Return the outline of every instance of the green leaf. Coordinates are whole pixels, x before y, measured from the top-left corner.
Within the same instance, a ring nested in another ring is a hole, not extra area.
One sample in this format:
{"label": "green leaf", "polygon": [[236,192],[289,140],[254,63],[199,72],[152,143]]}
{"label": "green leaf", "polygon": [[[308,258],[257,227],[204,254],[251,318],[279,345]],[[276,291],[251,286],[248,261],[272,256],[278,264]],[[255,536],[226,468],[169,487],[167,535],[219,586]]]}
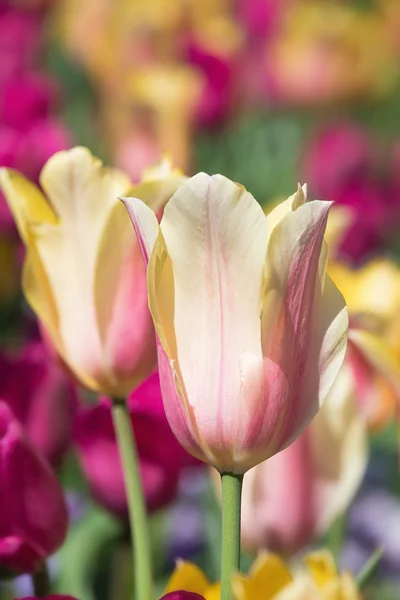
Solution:
{"label": "green leaf", "polygon": [[120,538],[123,532],[123,526],[115,517],[93,505],[80,521],[72,527],[67,539],[60,553],[61,568],[55,586],[56,593],[67,594],[83,600],[95,600],[93,589],[93,582],[105,551]]}
{"label": "green leaf", "polygon": [[383,554],[383,547],[378,547],[359,572],[356,578],[357,585],[361,590],[365,588],[370,582],[376,573],[381,559]]}

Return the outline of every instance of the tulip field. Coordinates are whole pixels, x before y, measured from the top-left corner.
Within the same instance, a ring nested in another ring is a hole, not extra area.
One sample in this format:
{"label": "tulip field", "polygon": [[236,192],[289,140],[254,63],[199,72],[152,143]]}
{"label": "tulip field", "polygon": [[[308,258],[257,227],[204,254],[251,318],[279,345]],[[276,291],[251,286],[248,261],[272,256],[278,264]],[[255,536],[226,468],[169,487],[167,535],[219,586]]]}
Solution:
{"label": "tulip field", "polygon": [[399,600],[400,589],[400,0],[0,0],[0,600]]}

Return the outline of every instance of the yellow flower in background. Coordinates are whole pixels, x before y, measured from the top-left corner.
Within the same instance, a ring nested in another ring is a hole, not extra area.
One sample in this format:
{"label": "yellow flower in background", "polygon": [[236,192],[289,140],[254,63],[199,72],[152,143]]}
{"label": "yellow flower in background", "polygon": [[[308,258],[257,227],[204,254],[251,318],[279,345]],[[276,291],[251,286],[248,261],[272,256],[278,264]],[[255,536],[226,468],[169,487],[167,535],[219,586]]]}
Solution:
{"label": "yellow flower in background", "polygon": [[395,416],[400,403],[400,267],[390,259],[378,259],[370,262],[359,268],[352,268],[345,264],[335,261],[329,263],[328,272],[345,297],[349,312],[349,341],[345,361],[335,385],[341,386],[346,379],[348,392],[352,387],[354,396],[363,410],[372,429],[379,429]]}
{"label": "yellow flower in background", "polygon": [[232,583],[234,600],[361,600],[355,581],[349,573],[339,573],[332,556],[328,551],[322,550],[308,555],[305,560],[306,567],[295,573],[291,572],[282,560],[276,554],[263,553],[256,559],[248,575],[236,574]]}
{"label": "yellow flower in background", "polygon": [[183,590],[199,594],[205,598],[205,600],[220,600],[220,583],[211,583],[199,567],[192,563],[184,561],[178,561],[175,569],[169,580],[165,593],[166,594],[176,591]]}
{"label": "yellow flower in background", "polygon": [[146,272],[138,242],[118,196],[132,190],[160,214],[165,203],[184,179],[164,163],[139,184],[133,187],[125,174],[115,169],[107,168],[85,148],[78,147],[71,150],[57,153],[45,164],[40,177],[41,190],[19,173],[8,168],[1,171],[1,185],[27,250],[22,283],[25,296],[38,317],[52,344],[73,373],[88,388],[115,396],[124,396],[156,366],[156,351],[153,327],[147,304]]}
{"label": "yellow flower in background", "polygon": [[[260,554],[253,564],[248,575],[234,574],[232,586],[234,600],[361,600],[356,584],[350,573],[339,573],[332,556],[328,551],[322,550],[308,555],[305,560],[305,566],[293,573],[278,555],[265,552]],[[220,600],[220,583],[211,584],[205,575],[196,565],[186,562],[180,561],[170,579],[165,593],[183,590],[199,594],[207,600]]]}
{"label": "yellow flower in background", "polygon": [[384,21],[377,12],[356,9],[343,3],[314,1],[295,2],[292,8],[288,10],[283,28],[273,43],[266,48],[266,60],[274,92],[281,99],[290,103],[317,103],[332,102],[359,97],[380,95],[389,91],[393,86],[396,80],[397,69],[387,36]]}

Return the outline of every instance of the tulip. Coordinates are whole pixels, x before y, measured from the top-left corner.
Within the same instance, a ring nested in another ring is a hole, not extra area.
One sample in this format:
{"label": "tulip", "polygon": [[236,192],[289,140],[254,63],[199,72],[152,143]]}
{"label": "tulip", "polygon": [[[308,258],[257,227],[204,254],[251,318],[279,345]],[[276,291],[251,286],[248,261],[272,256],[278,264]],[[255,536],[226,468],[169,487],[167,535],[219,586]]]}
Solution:
{"label": "tulip", "polygon": [[343,360],[346,346],[347,313],[343,299],[325,272],[326,252],[323,239],[330,203],[319,201],[307,202],[302,189],[281,204],[266,218],[260,206],[244,188],[220,175],[198,174],[182,185],[167,204],[159,227],[155,214],[140,199],[128,198],[125,202],[139,238],[148,267],[149,302],[158,337],[160,378],[166,415],[178,440],[192,454],[223,472],[240,474],[285,448],[298,436],[318,410],[329,391]]}
{"label": "tulip", "polygon": [[47,459],[52,464],[57,466],[70,446],[72,435],[73,418],[77,402],[76,391],[72,383],[62,368],[51,359],[44,345],[39,342],[30,342],[15,358],[0,354],[0,398],[8,404],[14,415],[23,426],[26,433],[35,446]]}
{"label": "tulip", "polygon": [[[234,600],[300,600],[329,600],[334,597],[343,600],[361,600],[356,584],[352,576],[348,573],[339,573],[332,557],[328,551],[322,550],[308,555],[305,559],[306,568],[302,568],[296,574],[292,574],[281,558],[274,554],[265,552],[260,554],[253,564],[247,576],[238,573],[233,576],[232,587]],[[179,562],[168,583],[165,598],[169,598],[174,591],[184,589],[188,592],[199,594],[207,600],[219,600],[219,583],[211,584],[200,569],[191,563]]]}
{"label": "tulip", "polygon": [[[165,418],[158,375],[154,373],[137,389],[128,397],[128,406],[138,448],[141,477],[148,511],[153,512],[171,502],[176,494],[179,476],[185,466],[195,464],[191,456],[186,453],[177,442]],[[81,466],[95,497],[107,508],[121,517],[127,518],[127,507],[123,475],[112,422],[110,401],[104,398],[98,405],[82,408],[77,418],[75,437]]]}
{"label": "tulip", "polygon": [[337,381],[341,393],[351,394],[355,398],[365,417],[371,430],[381,430],[396,414],[400,400],[400,347],[399,343],[400,271],[397,266],[389,260],[377,260],[366,264],[359,269],[353,269],[340,262],[331,262],[328,271],[344,295],[349,308],[350,319],[349,342],[344,364]]}
{"label": "tulip", "polygon": [[166,590],[166,598],[170,598],[173,593],[179,593],[178,590],[187,590],[186,594],[190,592],[198,595],[206,600],[220,600],[220,583],[211,583],[201,570],[200,568],[189,562],[183,561],[179,561],[174,571],[169,580]]}
{"label": "tulip", "polygon": [[7,569],[17,572],[34,572],[41,561],[58,549],[65,539],[68,521],[66,506],[61,488],[54,474],[45,460],[26,438],[20,424],[16,421],[5,402],[0,403],[0,564]]}
{"label": "tulip", "polygon": [[366,469],[368,454],[368,440],[365,422],[352,397],[339,388],[342,370],[333,386],[328,398],[319,412],[308,427],[293,444],[280,453],[249,471],[244,481],[242,509],[242,538],[244,547],[252,551],[266,548],[287,555],[296,552],[327,530],[335,519],[350,505],[360,485]]}
{"label": "tulip", "polygon": [[[153,329],[147,306],[145,272],[140,255],[139,246],[117,197],[130,189],[130,182],[123,172],[106,168],[84,148],[77,148],[57,153],[45,164],[40,176],[41,191],[16,171],[4,169],[1,175],[2,187],[27,250],[23,279],[23,287],[27,300],[39,318],[48,338],[66,364],[82,384],[96,391],[101,391],[113,396],[124,396],[154,368],[156,359]],[[159,181],[146,180],[134,188],[140,197],[147,200],[158,212],[183,179],[174,173],[167,166],[163,166],[151,176]],[[128,310],[131,318],[125,318]]]}
{"label": "tulip", "polygon": [[281,559],[275,554],[261,553],[254,563],[247,577],[240,574],[235,575],[232,582],[234,600],[264,600],[266,596],[272,600],[330,600],[335,597],[344,600],[362,600],[352,575],[346,572],[339,574],[333,558],[328,551],[321,550],[308,555],[305,560],[306,569],[293,576]]}

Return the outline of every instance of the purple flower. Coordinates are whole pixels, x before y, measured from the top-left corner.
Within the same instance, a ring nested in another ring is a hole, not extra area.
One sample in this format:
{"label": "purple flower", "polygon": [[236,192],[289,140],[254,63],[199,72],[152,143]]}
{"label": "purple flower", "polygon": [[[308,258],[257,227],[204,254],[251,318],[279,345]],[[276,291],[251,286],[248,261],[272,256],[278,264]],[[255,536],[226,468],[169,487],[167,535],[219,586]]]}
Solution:
{"label": "purple flower", "polygon": [[39,562],[56,551],[64,541],[67,531],[68,521],[67,510],[61,486],[48,464],[26,437],[22,427],[14,417],[6,403],[0,401],[0,565],[14,572],[31,572],[35,570]]}

